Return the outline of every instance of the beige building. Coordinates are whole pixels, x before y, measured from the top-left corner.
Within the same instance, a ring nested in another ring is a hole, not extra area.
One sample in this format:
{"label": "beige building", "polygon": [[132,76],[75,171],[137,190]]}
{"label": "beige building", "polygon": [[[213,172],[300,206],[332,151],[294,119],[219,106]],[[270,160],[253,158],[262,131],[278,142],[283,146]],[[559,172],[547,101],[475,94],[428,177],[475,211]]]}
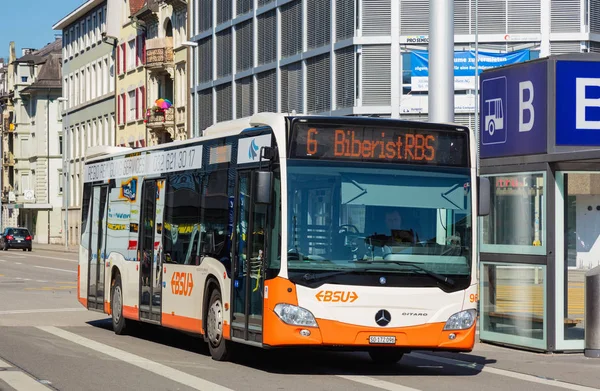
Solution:
{"label": "beige building", "polygon": [[[116,76],[116,110],[117,114],[116,139],[116,145],[135,148],[146,146],[146,128],[145,119],[147,94],[146,89],[146,34],[140,24],[134,21],[131,17],[139,8],[135,1],[125,0],[121,2],[120,16],[120,30],[118,34],[116,62],[115,66]],[[109,15],[117,15],[117,11],[113,13],[109,10]]]}
{"label": "beige building", "polygon": [[[134,21],[145,29],[146,39],[146,62],[147,110],[145,114],[147,143],[153,145],[188,138],[186,108],[188,87],[186,73],[187,48],[182,45],[186,42],[187,2],[179,0],[156,0],[154,1],[145,1],[141,8],[131,17]],[[156,103],[158,99],[169,100],[170,106],[160,106]]]}

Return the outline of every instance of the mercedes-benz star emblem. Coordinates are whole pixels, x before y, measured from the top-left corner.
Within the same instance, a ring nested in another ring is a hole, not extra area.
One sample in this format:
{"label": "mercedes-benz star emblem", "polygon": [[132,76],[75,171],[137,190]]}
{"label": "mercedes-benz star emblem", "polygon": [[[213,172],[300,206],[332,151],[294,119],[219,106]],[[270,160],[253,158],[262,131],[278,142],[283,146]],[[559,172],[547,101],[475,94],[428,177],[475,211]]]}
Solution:
{"label": "mercedes-benz star emblem", "polygon": [[381,309],[377,312],[375,316],[375,320],[378,325],[383,327],[389,324],[391,320],[391,314],[386,310]]}
{"label": "mercedes-benz star emblem", "polygon": [[386,278],[382,276],[383,277],[380,277],[379,281],[381,285],[385,285],[386,283]]}

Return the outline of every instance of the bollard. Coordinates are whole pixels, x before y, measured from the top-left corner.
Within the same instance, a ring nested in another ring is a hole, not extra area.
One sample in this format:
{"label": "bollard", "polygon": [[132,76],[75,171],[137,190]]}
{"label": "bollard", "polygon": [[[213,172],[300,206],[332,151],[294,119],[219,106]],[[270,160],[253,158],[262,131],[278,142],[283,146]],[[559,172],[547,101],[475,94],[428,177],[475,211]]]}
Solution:
{"label": "bollard", "polygon": [[600,358],[600,266],[597,266],[586,273],[585,278],[585,321],[584,325],[585,329],[585,339],[584,356],[592,358]]}

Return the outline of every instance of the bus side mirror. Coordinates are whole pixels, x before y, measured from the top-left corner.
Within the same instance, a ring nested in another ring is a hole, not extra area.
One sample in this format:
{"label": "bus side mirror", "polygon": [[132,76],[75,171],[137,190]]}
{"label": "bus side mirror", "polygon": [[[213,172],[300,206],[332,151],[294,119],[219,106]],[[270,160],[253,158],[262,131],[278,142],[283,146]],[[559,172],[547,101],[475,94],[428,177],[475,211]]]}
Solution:
{"label": "bus side mirror", "polygon": [[254,174],[254,199],[257,204],[271,204],[272,200],[272,191],[273,173],[269,171],[256,171]]}
{"label": "bus side mirror", "polygon": [[483,177],[477,177],[478,201],[478,216],[485,216],[489,215],[490,211],[491,194],[490,193],[490,183],[489,178]]}

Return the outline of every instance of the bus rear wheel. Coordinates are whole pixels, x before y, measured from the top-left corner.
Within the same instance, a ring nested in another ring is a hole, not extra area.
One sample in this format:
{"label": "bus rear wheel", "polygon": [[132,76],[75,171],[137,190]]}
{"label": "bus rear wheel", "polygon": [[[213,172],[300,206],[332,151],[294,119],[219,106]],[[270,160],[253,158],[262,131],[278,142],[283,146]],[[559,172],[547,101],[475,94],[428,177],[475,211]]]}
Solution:
{"label": "bus rear wheel", "polygon": [[112,322],[114,332],[118,335],[121,335],[125,333],[126,322],[123,316],[123,303],[122,288],[121,279],[119,274],[117,274],[114,279],[111,288],[111,300],[110,304],[111,308]]}
{"label": "bus rear wheel", "polygon": [[207,311],[207,315],[206,330],[209,348],[212,358],[217,361],[225,361],[229,359],[231,350],[230,341],[224,339],[223,334],[223,324],[224,312],[221,294],[219,289],[217,288],[212,290]]}
{"label": "bus rear wheel", "polygon": [[389,348],[385,349],[375,349],[368,351],[371,358],[375,363],[385,365],[391,365],[395,364],[400,361],[404,354],[404,351],[399,351],[393,348]]}

